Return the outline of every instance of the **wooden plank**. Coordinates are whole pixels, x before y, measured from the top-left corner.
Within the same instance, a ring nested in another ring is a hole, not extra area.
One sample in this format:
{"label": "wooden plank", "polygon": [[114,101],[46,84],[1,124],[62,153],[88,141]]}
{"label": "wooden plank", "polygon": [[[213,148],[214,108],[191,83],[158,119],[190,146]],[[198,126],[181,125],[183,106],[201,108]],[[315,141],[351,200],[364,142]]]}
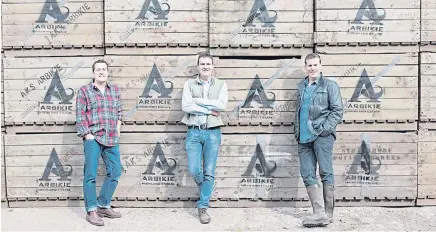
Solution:
{"label": "wooden plank", "polygon": [[421,55],[421,62],[422,60],[421,67],[421,93],[420,98],[421,106],[420,117],[420,121],[434,120],[436,117],[436,104],[434,104],[434,99],[436,96],[432,90],[436,85],[435,79],[436,75],[436,53],[424,52]]}
{"label": "wooden plank", "polygon": [[152,56],[159,55],[169,55],[167,54],[176,55],[188,55],[197,54],[206,50],[206,46],[196,47],[169,47],[167,46],[163,47],[151,46],[149,47],[120,47],[122,48],[116,47],[105,47],[105,54],[108,55],[148,55]]}
{"label": "wooden plank", "polygon": [[207,39],[208,37],[207,33],[156,33],[148,34],[146,40],[144,40],[144,34],[138,33],[133,33],[127,38],[123,40],[122,33],[106,33],[105,38],[105,43],[160,43],[196,43],[198,44],[203,43],[207,43]]}
{"label": "wooden plank", "polygon": [[[174,11],[170,10],[167,15],[168,19],[167,22],[191,22],[202,23],[200,22],[206,23],[208,22],[207,17],[208,17],[207,13],[200,11]],[[139,10],[129,11],[121,11],[117,10],[115,11],[105,11],[105,22],[135,22],[135,20],[141,12],[139,7]]]}
{"label": "wooden plank", "polygon": [[300,56],[304,57],[308,54],[313,53],[312,45],[308,44],[307,43],[306,47],[299,48],[295,47],[288,47],[272,48],[262,48],[264,47],[255,48],[249,47],[251,48],[235,47],[237,48],[232,47],[228,47],[224,48],[223,47],[217,48],[211,48],[210,53],[215,56]]}
{"label": "wooden plank", "polygon": [[436,22],[436,15],[435,17],[436,9],[436,5],[434,2],[430,1],[424,2],[426,1],[422,2],[421,13],[422,24],[421,33],[421,41],[425,42],[436,41],[436,27],[434,26]]}
{"label": "wooden plank", "polygon": [[[255,2],[254,0],[240,1],[215,0],[214,0],[211,0],[209,8],[210,6],[211,11],[246,11],[249,13]],[[274,10],[292,9],[294,11],[311,11],[313,8],[313,2],[311,1],[294,0],[284,1],[278,0],[280,1],[265,1],[265,5],[267,9],[271,11]]]}
{"label": "wooden plank", "polygon": [[[33,25],[38,18],[35,18],[35,14],[21,14],[18,16],[14,14],[4,14],[6,15],[2,15],[2,22],[5,27],[7,25],[13,28],[13,26],[26,26]],[[82,26],[87,24],[94,25],[103,24],[104,22],[103,14],[102,12],[98,13],[95,13],[87,11],[87,12],[76,19],[69,25],[78,25]],[[26,30],[26,34],[32,31],[33,28],[27,31]],[[70,2],[72,1],[67,1]]]}
{"label": "wooden plank", "polygon": [[90,35],[65,35],[59,34],[55,37],[52,38],[50,35],[32,35],[32,39],[24,41],[22,36],[3,36],[3,46],[52,46],[56,45],[69,46],[89,46],[96,45],[103,46],[103,34],[98,33]]}
{"label": "wooden plank", "polygon": [[[329,21],[333,20],[344,21],[354,21],[358,12],[358,9],[348,9],[342,10],[333,9],[329,10],[316,10],[316,21]],[[420,16],[420,9],[421,8],[417,7],[413,9],[403,9],[395,8],[387,9],[389,8],[384,8],[386,15],[383,20],[418,20],[419,22]],[[380,8],[378,12],[382,12]],[[379,8],[381,7],[376,7]]]}
{"label": "wooden plank", "polygon": [[[2,14],[6,15],[17,14],[35,14],[34,16],[38,17],[41,12],[49,12],[49,10],[44,9],[45,2],[31,2],[33,3],[10,4],[4,4],[2,8]],[[92,13],[103,13],[103,1],[91,1],[86,3],[86,6],[84,2],[65,2],[63,6],[57,5],[60,7],[67,7],[71,13],[75,12],[85,5],[85,8],[82,9],[83,13],[89,12]],[[86,7],[86,11],[84,11],[85,9]],[[38,18],[34,19],[37,20]]]}
{"label": "wooden plank", "polygon": [[[134,32],[140,34],[138,35],[143,35],[147,34],[147,37],[150,33],[154,33],[157,31],[160,33],[208,33],[208,26],[207,22],[188,22],[190,23],[182,22],[173,22],[167,27],[163,27],[159,30],[153,29],[148,30],[144,28],[145,29],[139,29]],[[122,33],[126,32],[126,22],[105,22],[105,29],[106,33]],[[148,42],[147,40],[142,42]],[[132,23],[133,25],[136,23]]]}
{"label": "wooden plank", "polygon": [[[350,9],[350,8],[354,9],[358,9],[361,5],[362,3],[358,1],[346,0],[335,0],[331,1],[327,0],[318,0],[320,1],[315,1],[316,5],[316,9]],[[393,2],[385,1],[379,1],[375,2],[377,8],[390,9],[390,8],[397,9],[408,9],[419,8],[420,6],[420,0],[399,0],[395,1],[391,1]]]}
{"label": "wooden plank", "polygon": [[[244,11],[228,11],[230,8],[223,11],[216,11],[212,10],[209,14],[209,19],[211,23],[228,23],[230,22],[235,23],[235,22],[239,23],[238,26],[242,26],[247,20],[250,16],[250,12]],[[299,22],[312,23],[313,21],[313,11],[301,11],[291,10],[287,11],[279,10],[274,10],[277,14],[277,18],[283,23],[295,23]]]}
{"label": "wooden plank", "polygon": [[[381,176],[378,178],[380,186],[389,187],[413,187],[415,181],[416,186],[416,177],[402,176]],[[301,177],[294,177],[290,178],[269,178],[269,180],[273,179],[272,184],[268,187],[273,188],[305,188],[303,181]],[[238,177],[232,178],[218,177],[215,182],[215,188],[235,188],[235,189],[244,187],[246,188],[251,187],[256,188],[256,186],[244,186],[244,182],[241,182],[256,178],[242,178]],[[8,177],[8,186],[11,188],[16,188],[37,187],[39,186],[34,184],[39,177]],[[161,188],[168,189],[182,187],[196,187],[196,185],[192,178],[184,176],[175,176],[172,180],[177,183],[181,183],[177,187],[173,186],[164,186]],[[141,176],[123,176],[119,180],[118,188],[128,188],[135,184],[142,179]],[[339,188],[344,187],[359,187],[355,184],[346,183],[346,176],[335,176],[335,186]],[[71,179],[69,186],[72,187],[83,187],[83,176],[80,177]],[[99,175],[96,179],[96,183],[97,187],[101,187],[106,176],[104,175]],[[146,180],[142,183],[152,183]],[[158,183],[162,183],[165,181],[155,181]],[[317,181],[321,182],[320,177]],[[41,180],[40,183],[44,183]]]}
{"label": "wooden plank", "polygon": [[417,43],[413,44],[403,45],[391,43],[388,43],[389,46],[382,46],[379,44],[372,45],[368,44],[360,44],[360,45],[353,43],[346,44],[342,46],[338,46],[338,44],[331,43],[330,42],[328,46],[319,44],[317,45],[315,51],[322,54],[324,53],[335,54],[356,54],[360,53],[369,54],[377,54],[392,53],[400,55],[403,53],[412,53],[420,51],[420,47]]}
{"label": "wooden plank", "polygon": [[1,135],[1,145],[0,143],[1,149],[1,189],[1,202],[3,202],[7,200],[6,187],[6,171],[5,154],[5,150],[4,141],[5,133],[2,132]]}
{"label": "wooden plank", "polygon": [[[195,0],[187,2],[181,2],[177,0],[168,0],[164,2],[170,6],[170,10],[179,11],[205,11],[207,7],[208,1],[204,0]],[[138,0],[128,0],[122,3],[118,1],[114,0],[110,0],[105,3],[105,11],[133,11],[142,9],[143,5],[144,5],[144,1]],[[164,9],[165,9],[165,6],[160,6]]]}
{"label": "wooden plank", "polygon": [[[399,20],[395,21],[387,21],[383,24],[384,28],[383,32],[403,32],[407,30],[414,31],[416,31],[416,27],[417,28],[419,29],[420,25],[420,21],[416,20]],[[318,35],[322,33],[318,32],[348,32],[350,29],[350,22],[348,21],[317,21],[316,24]],[[423,25],[424,27],[424,22]]]}
{"label": "wooden plank", "polygon": [[[373,34],[357,34],[353,35],[348,32],[316,32],[315,41],[317,43],[329,43],[350,42],[354,43],[359,42],[376,42],[380,43],[395,42],[420,42],[420,32],[416,31],[410,32],[403,31],[401,32],[385,32],[380,36]],[[397,39],[391,39],[395,37]]]}
{"label": "wooden plank", "polygon": [[[239,192],[234,190],[236,188],[218,188],[213,191],[212,197],[217,198],[238,198],[242,199],[251,198],[278,198],[286,196],[292,196],[296,198],[304,198],[308,196],[305,188],[276,188],[269,191],[262,189],[249,188]],[[417,194],[416,187],[401,187],[401,193],[397,187],[372,187],[365,189],[358,187],[344,187],[338,189],[337,197],[342,198],[352,198],[363,199],[364,197],[375,198],[416,198]],[[127,191],[129,190],[118,187],[113,197],[130,197],[134,196],[163,198],[192,197],[198,197],[197,188],[180,187],[171,189],[164,189],[157,187],[152,188],[148,187],[136,188],[132,188],[132,191]],[[35,188],[8,188],[8,195],[13,198],[26,197],[81,197],[83,193],[83,189],[79,187],[70,187],[68,191],[54,191],[56,192],[39,191]],[[99,186],[96,191],[100,191]]]}
{"label": "wooden plank", "polygon": [[243,35],[245,34],[239,34],[233,37],[232,34],[211,34],[210,42],[212,45],[223,44],[254,44],[256,42],[255,44],[313,44],[313,33],[307,33],[305,34],[276,34],[273,36],[264,37],[260,36],[251,36],[251,34]]}

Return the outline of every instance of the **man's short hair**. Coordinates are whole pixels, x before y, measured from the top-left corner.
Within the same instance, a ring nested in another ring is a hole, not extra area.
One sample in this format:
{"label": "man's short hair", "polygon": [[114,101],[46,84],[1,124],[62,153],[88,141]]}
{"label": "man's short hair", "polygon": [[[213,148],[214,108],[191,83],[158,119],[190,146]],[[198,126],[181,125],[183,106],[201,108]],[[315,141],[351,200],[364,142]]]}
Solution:
{"label": "man's short hair", "polygon": [[93,73],[95,69],[95,65],[98,63],[102,63],[106,64],[107,68],[108,67],[108,63],[106,61],[102,60],[98,60],[94,62],[92,66],[92,71]]}
{"label": "man's short hair", "polygon": [[312,54],[308,54],[305,58],[305,64],[307,64],[307,60],[309,59],[313,59],[318,58],[320,62],[321,65],[321,60],[320,56],[316,53],[310,53]]}
{"label": "man's short hair", "polygon": [[201,52],[203,53],[199,53],[198,59],[197,61],[197,65],[198,67],[200,58],[204,58],[207,57],[211,59],[212,60],[212,64],[214,63],[213,60],[213,58],[211,54],[207,52]]}

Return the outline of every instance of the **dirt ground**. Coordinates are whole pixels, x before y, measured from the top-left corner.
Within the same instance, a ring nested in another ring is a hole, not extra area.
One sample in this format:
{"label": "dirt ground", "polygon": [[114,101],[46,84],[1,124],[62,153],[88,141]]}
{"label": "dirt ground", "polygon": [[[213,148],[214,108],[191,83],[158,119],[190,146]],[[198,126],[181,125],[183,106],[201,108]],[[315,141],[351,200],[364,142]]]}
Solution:
{"label": "dirt ground", "polygon": [[213,208],[209,209],[212,219],[211,223],[206,225],[200,224],[196,216],[196,210],[191,208],[117,208],[116,210],[122,213],[123,217],[119,219],[112,219],[104,218],[105,226],[101,227],[93,226],[86,222],[83,208],[75,207],[58,207],[54,208],[3,208],[1,212],[1,231],[27,231],[31,230],[46,231],[168,231],[172,230],[183,231],[298,231],[362,230],[389,231],[393,230],[410,231],[427,231],[436,230],[436,207],[413,207],[395,208],[373,207],[337,207],[335,211],[335,222],[326,227],[312,229],[301,227],[302,218],[312,212],[310,208]]}

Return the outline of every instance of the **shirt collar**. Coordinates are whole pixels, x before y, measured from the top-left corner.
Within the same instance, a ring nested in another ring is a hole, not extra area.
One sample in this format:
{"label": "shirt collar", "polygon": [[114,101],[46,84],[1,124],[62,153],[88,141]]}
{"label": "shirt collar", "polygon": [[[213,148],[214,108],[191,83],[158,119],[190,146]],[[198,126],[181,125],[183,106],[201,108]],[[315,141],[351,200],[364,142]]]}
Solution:
{"label": "shirt collar", "polygon": [[[313,83],[315,83],[315,85],[318,85],[321,78],[321,76],[317,78]],[[306,77],[304,82],[306,86],[307,84],[308,86],[309,81],[309,77]]]}
{"label": "shirt collar", "polygon": [[[90,85],[93,89],[98,89],[94,84],[94,80],[91,80]],[[111,89],[112,88],[112,84],[111,84],[107,82],[106,85],[107,88]]]}

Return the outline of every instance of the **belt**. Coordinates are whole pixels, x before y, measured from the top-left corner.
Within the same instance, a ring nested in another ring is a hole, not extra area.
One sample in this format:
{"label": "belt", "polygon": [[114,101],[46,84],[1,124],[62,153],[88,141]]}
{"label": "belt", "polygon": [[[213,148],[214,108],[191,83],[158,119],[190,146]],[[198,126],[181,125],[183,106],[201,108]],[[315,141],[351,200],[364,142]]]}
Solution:
{"label": "belt", "polygon": [[195,125],[188,125],[187,127],[190,129],[208,130],[212,130],[215,129],[220,128],[220,126],[212,127],[207,127],[207,124],[203,124],[199,126]]}

